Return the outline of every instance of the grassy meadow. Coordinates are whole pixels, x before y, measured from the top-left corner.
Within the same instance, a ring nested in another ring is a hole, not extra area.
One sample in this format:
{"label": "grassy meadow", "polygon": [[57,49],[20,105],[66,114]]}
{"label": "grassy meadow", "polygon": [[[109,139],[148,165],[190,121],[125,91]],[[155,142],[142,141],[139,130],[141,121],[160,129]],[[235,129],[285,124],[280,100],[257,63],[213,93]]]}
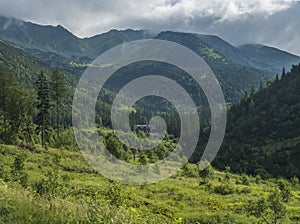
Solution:
{"label": "grassy meadow", "polygon": [[[0,145],[0,223],[273,223],[277,212],[282,212],[276,223],[300,223],[300,190],[298,178],[287,181],[282,179],[273,179],[263,180],[259,176],[255,177],[231,174],[228,167],[224,173],[212,169],[205,175],[199,174],[197,164],[188,164],[174,176],[159,183],[142,186],[130,186],[113,183],[95,172],[86,162],[80,152],[52,148],[44,149],[37,147],[30,149],[19,148],[15,146]],[[272,210],[272,205],[268,204],[272,195],[282,194],[284,196],[278,202],[277,206],[282,206],[281,210]],[[287,196],[290,200],[284,201]]]}

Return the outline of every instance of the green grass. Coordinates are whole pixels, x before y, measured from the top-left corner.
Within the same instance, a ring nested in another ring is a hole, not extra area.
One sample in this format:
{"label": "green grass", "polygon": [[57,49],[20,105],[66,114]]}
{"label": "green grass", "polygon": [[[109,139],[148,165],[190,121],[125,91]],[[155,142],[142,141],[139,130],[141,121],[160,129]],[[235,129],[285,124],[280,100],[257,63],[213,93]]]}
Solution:
{"label": "green grass", "polygon": [[[214,171],[213,177],[208,180],[206,184],[199,184],[202,178],[189,178],[184,176],[183,171],[179,171],[176,175],[161,182],[144,186],[132,186],[115,184],[95,172],[85,161],[80,152],[74,152],[57,149],[51,149],[45,150],[38,147],[32,151],[11,146],[0,145],[0,196],[0,223],[197,223],[257,223],[259,219],[248,214],[245,208],[249,200],[257,200],[267,196],[276,186],[276,179],[264,180],[257,184],[254,177],[248,177],[249,181],[246,186],[242,184],[242,176]],[[15,158],[21,154],[25,156],[24,172],[29,175],[26,189],[22,187],[18,183],[13,181],[11,172]],[[300,199],[300,186],[293,186],[293,199],[287,205],[288,213],[292,223],[299,223]],[[42,195],[37,193],[36,182],[42,182],[55,186],[54,193]],[[216,188],[221,186],[225,179],[229,185],[233,188],[234,192],[227,195],[216,193]],[[49,179],[48,172],[52,172],[50,176],[55,175],[53,184]]]}

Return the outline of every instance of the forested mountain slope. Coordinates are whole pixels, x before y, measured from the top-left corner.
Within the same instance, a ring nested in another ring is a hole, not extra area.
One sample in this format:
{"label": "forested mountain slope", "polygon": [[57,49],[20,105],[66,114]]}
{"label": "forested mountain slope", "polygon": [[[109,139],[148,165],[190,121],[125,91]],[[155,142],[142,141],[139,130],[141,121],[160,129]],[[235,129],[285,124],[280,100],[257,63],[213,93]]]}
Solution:
{"label": "forested mountain slope", "polygon": [[239,64],[229,59],[223,54],[219,53],[215,48],[209,46],[204,42],[195,34],[185,33],[167,31],[161,33],[154,38],[161,39],[175,42],[189,48],[195,52],[202,57],[215,73],[220,83],[226,98],[227,102],[234,102],[238,101],[243,93],[251,88],[251,86],[258,86],[261,79],[262,80],[268,80],[273,78],[275,74],[265,71],[256,69],[252,67]]}
{"label": "forested mountain slope", "polygon": [[28,84],[32,85],[35,80],[35,75],[36,75],[41,72],[42,69],[46,73],[50,72],[50,68],[47,65],[36,58],[30,55],[19,49],[13,47],[1,40],[0,41],[0,64],[9,71],[10,71],[15,74],[16,78],[22,83],[26,85],[27,84]]}
{"label": "forested mountain slope", "polygon": [[1,17],[0,15],[0,37],[10,43],[27,51],[35,50],[35,53],[40,52],[47,52],[53,54],[57,54],[77,62],[92,61],[97,56],[107,50],[122,43],[134,40],[147,38],[151,37],[144,30],[137,31],[131,30],[119,31],[115,30],[88,38],[82,39],[77,37],[60,25],[56,26],[45,26],[36,24],[13,18]]}
{"label": "forested mountain slope", "polygon": [[253,92],[245,95],[240,103],[233,105],[230,109],[228,115],[228,125],[226,138],[216,163],[220,167],[228,164],[234,171],[265,175],[271,174],[277,176],[283,175],[287,177],[300,176],[300,87],[300,65],[294,67],[286,75],[284,71],[281,79],[276,79],[266,87],[261,86],[261,90],[256,93]]}
{"label": "forested mountain slope", "polygon": [[[43,62],[38,58],[32,55],[10,45],[6,42],[0,39],[0,65],[15,76],[18,81],[24,86],[30,88],[34,86],[38,75],[42,70],[48,77],[51,72],[51,67],[47,64]],[[76,84],[79,78],[79,76],[73,73],[69,69],[60,68],[71,85],[72,84]]]}

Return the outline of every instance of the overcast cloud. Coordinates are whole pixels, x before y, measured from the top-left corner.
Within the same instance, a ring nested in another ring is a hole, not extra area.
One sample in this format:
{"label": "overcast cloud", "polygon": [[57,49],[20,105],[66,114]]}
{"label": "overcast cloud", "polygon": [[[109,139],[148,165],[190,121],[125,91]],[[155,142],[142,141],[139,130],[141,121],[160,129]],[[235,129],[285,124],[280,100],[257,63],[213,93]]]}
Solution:
{"label": "overcast cloud", "polygon": [[128,28],[141,29],[147,29],[157,32],[163,30],[170,30],[216,34],[234,44],[253,42],[261,43],[271,45],[300,55],[300,3],[287,0],[276,1],[272,0],[150,0],[91,0],[87,1],[77,0],[66,0],[62,1],[44,0],[0,0],[0,14],[15,17],[29,21],[42,24],[62,25],[79,37],[86,37],[101,33],[106,32],[112,29],[124,29]]}

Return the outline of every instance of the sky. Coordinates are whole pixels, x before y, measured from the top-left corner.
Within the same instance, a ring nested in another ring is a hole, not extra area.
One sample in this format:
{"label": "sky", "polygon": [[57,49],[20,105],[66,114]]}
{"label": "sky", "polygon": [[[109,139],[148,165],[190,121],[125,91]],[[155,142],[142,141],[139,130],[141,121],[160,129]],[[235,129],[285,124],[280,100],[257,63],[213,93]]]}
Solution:
{"label": "sky", "polygon": [[235,45],[246,43],[259,43],[272,46],[300,55],[300,2],[287,0],[88,0],[84,1],[80,0],[66,0],[62,1],[46,0],[0,0],[0,15],[14,17],[40,24],[62,25],[63,26],[79,37],[88,37],[108,31],[112,29],[146,29],[156,33],[165,30],[169,30],[187,32],[193,32],[217,35]]}

